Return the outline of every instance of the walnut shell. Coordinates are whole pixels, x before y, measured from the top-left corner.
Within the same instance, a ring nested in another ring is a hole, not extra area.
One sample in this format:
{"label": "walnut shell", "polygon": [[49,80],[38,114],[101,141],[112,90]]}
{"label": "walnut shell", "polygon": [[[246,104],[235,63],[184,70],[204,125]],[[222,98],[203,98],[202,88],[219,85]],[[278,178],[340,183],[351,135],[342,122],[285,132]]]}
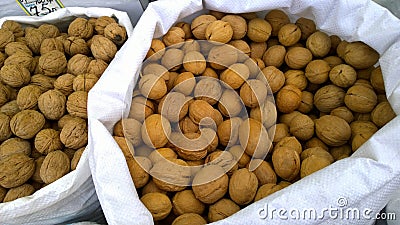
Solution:
{"label": "walnut shell", "polygon": [[170,200],[166,194],[158,193],[148,193],[141,197],[140,199],[145,206],[150,212],[152,215],[154,220],[157,221],[161,220],[167,217],[172,209],[172,205]]}
{"label": "walnut shell", "polygon": [[330,115],[326,115],[321,117],[315,121],[315,130],[317,137],[321,139],[325,144],[332,146],[339,146],[344,144],[350,139],[351,135],[351,129],[348,123],[344,120],[338,117]]}
{"label": "walnut shell", "polygon": [[229,45],[218,45],[213,47],[212,47],[208,55],[207,60],[210,64],[213,69],[225,69],[225,68],[230,66],[233,64],[238,61],[239,54],[237,49],[236,49]]}
{"label": "walnut shell", "polygon": [[192,33],[191,31],[190,24],[185,22],[179,22],[175,24],[176,27],[180,27],[183,31],[184,29],[185,35],[185,39],[188,39],[192,38]]}
{"label": "walnut shell", "polygon": [[372,66],[378,62],[379,57],[379,53],[375,50],[366,44],[362,42],[351,42],[353,43],[348,43],[345,47],[345,52],[343,56],[343,58],[346,62],[348,64],[352,66],[356,69],[365,69]]}
{"label": "walnut shell", "polygon": [[[84,39],[72,36],[65,39],[63,42],[65,53],[69,55],[69,56],[73,56],[77,54],[89,55],[90,53],[90,49]],[[109,40],[107,39],[103,37],[104,39]],[[92,40],[94,40],[93,37]],[[93,54],[93,49],[92,52]]]}
{"label": "walnut shell", "polygon": [[125,27],[120,25],[116,23],[110,23],[112,24],[108,24],[104,29],[104,36],[112,41],[117,45],[119,46],[123,44],[127,39],[127,33]]}
{"label": "walnut shell", "polygon": [[76,76],[85,73],[87,73],[89,64],[92,60],[87,56],[82,54],[76,54],[68,60],[67,67],[67,72]]}
{"label": "walnut shell", "polygon": [[43,55],[53,50],[57,50],[61,52],[64,52],[64,47],[63,43],[60,39],[54,38],[47,38],[43,40],[40,47],[40,55]]}
{"label": "walnut shell", "polygon": [[370,80],[371,84],[377,92],[378,93],[385,93],[385,86],[382,73],[381,68],[379,65],[378,67],[372,70],[370,76]]}
{"label": "walnut shell", "polygon": [[305,75],[310,82],[316,84],[321,84],[327,81],[328,79],[331,68],[328,63],[324,60],[316,59],[318,60],[314,60],[307,64],[306,68],[305,69]]}
{"label": "walnut shell", "polygon": [[192,190],[184,190],[176,193],[172,199],[173,209],[174,214],[177,215],[181,215],[189,213],[195,213],[200,215],[204,212],[205,208],[205,204],[198,200],[195,196]]}
{"label": "walnut shell", "polygon": [[285,82],[285,76],[283,72],[274,66],[267,66],[261,70],[263,74],[259,74],[256,78],[262,81],[265,81],[266,84],[268,84],[272,92],[275,93],[279,91],[283,86]]}
{"label": "walnut shell", "polygon": [[290,133],[294,135],[297,138],[303,141],[309,140],[314,134],[314,123],[313,121],[309,116],[305,115],[299,115],[295,117],[291,120],[290,127]]}
{"label": "walnut shell", "polygon": [[54,84],[55,78],[43,75],[44,74],[36,74],[31,77],[31,85],[35,85],[39,87],[43,93],[54,88]]}
{"label": "walnut shell", "polygon": [[166,118],[159,114],[154,114],[146,118],[141,129],[141,133],[142,139],[145,144],[150,147],[159,148],[163,147],[168,141],[168,136],[169,136],[171,132],[171,128],[170,123]]}
{"label": "walnut shell", "polygon": [[301,178],[303,178],[317,171],[322,169],[327,166],[331,164],[331,163],[328,159],[321,157],[316,156],[318,155],[311,155],[302,161],[301,166],[301,170],[300,174]]}
{"label": "walnut shell", "polygon": [[303,151],[300,156],[301,160],[302,161],[311,156],[314,155],[318,156],[318,157],[327,159],[330,163],[333,163],[334,161],[334,159],[332,155],[325,149],[321,147],[311,147],[313,148],[308,148]]}
{"label": "walnut shell", "polygon": [[[301,154],[302,150],[302,146],[300,142],[293,136],[289,136],[291,137],[285,137],[280,140],[276,145],[275,148],[284,147],[291,148],[300,154]],[[311,138],[310,140],[312,140]]]}
{"label": "walnut shell", "polygon": [[19,108],[19,107],[16,100],[13,100],[9,102],[0,107],[0,112],[5,114],[10,117],[14,116],[16,114],[21,111]]}
{"label": "walnut shell", "polygon": [[10,117],[3,113],[0,113],[0,141],[4,141],[11,137],[13,133],[12,132],[10,126]]}
{"label": "walnut shell", "polygon": [[262,122],[265,127],[269,127],[273,126],[276,122],[277,118],[277,111],[274,102],[270,101],[271,100],[266,100],[265,102],[260,105],[262,106],[256,107],[251,109],[250,114],[250,118],[252,118],[261,122]]}
{"label": "walnut shell", "polygon": [[4,198],[3,202],[10,202],[19,198],[25,197],[30,195],[34,193],[35,190],[33,186],[29,184],[23,184],[23,185],[9,189],[7,193]]}
{"label": "walnut shell", "polygon": [[101,76],[104,72],[108,66],[108,64],[104,61],[100,59],[95,59],[91,60],[87,68],[87,72],[95,75],[100,78]]}
{"label": "walnut shell", "polygon": [[262,158],[266,156],[270,149],[272,145],[272,141],[269,136],[265,128],[262,123],[258,121],[251,118],[248,118],[242,122],[239,128],[239,137],[240,145],[244,148],[246,153],[250,156],[252,156],[255,158]]}
{"label": "walnut shell", "polygon": [[154,164],[150,171],[150,173],[153,178],[154,183],[162,190],[175,192],[184,190],[189,184],[191,179],[191,171],[186,162],[180,159],[175,159],[171,158],[167,160],[161,160]]}
{"label": "walnut shell", "polygon": [[280,43],[284,46],[291,46],[295,44],[300,40],[301,36],[301,30],[298,26],[294,24],[289,23],[282,26],[278,33],[278,39]]}
{"label": "walnut shell", "polygon": [[344,102],[349,109],[355,112],[362,113],[368,113],[372,111],[375,107],[377,103],[377,96],[373,89],[360,85],[355,85],[348,89],[346,94],[344,98]]}
{"label": "walnut shell", "polygon": [[154,113],[155,109],[155,107],[152,101],[141,96],[137,96],[137,97],[132,98],[132,100],[129,113],[128,118],[132,118],[142,122],[149,116]]}
{"label": "walnut shell", "polygon": [[13,33],[14,32],[9,31],[9,30],[1,28],[0,31],[0,51],[4,51],[7,44],[8,44],[15,41],[15,37]]}
{"label": "walnut shell", "polygon": [[394,118],[396,117],[396,115],[391,106],[389,102],[382,102],[378,104],[371,113],[371,119],[378,127],[382,127]]}
{"label": "walnut shell", "polygon": [[4,188],[0,186],[0,202],[3,202],[3,200],[7,192],[7,189]]}
{"label": "walnut shell", "polygon": [[4,158],[10,155],[18,153],[23,153],[28,156],[31,154],[31,147],[30,142],[20,138],[16,137],[15,138],[11,138],[4,141],[0,146],[0,159]]}
{"label": "walnut shell", "polygon": [[266,51],[267,50],[267,46],[266,42],[251,42],[250,45],[250,57],[253,58],[257,58],[261,59]]}
{"label": "walnut shell", "polygon": [[39,32],[40,30],[46,38],[56,38],[54,37],[60,36],[60,31],[57,26],[56,26],[52,24],[48,24],[47,23],[40,25],[38,28]]}
{"label": "walnut shell", "polygon": [[85,120],[77,117],[70,120],[64,125],[60,133],[60,139],[63,144],[68,148],[78,149],[85,146],[87,144],[88,138],[88,131],[87,124]]}
{"label": "walnut shell", "polygon": [[240,63],[236,63],[234,64],[233,64],[227,69],[222,72],[220,76],[221,81],[224,82],[231,87],[231,88],[236,89],[240,88],[245,81],[249,78],[250,72],[249,68],[244,64]]}
{"label": "walnut shell", "polygon": [[285,180],[290,181],[294,180],[296,178],[300,171],[300,157],[298,153],[293,149],[286,147],[279,147],[274,149],[274,151],[272,155],[272,161],[276,174],[280,177]]}
{"label": "walnut shell", "polygon": [[44,183],[49,184],[57,180],[68,173],[70,170],[70,160],[68,156],[63,152],[61,150],[57,150],[57,151],[50,152],[45,158],[40,169],[40,176],[42,179]]}
{"label": "walnut shell", "polygon": [[284,188],[279,185],[271,183],[269,183],[261,186],[257,191],[254,201],[258,201]]}
{"label": "walnut shell", "polygon": [[216,20],[208,25],[206,29],[205,36],[207,40],[212,41],[224,43],[228,43],[232,38],[233,34],[233,30],[230,24],[230,23],[220,20]]}
{"label": "walnut shell", "polygon": [[291,47],[287,52],[285,56],[285,61],[288,66],[293,69],[300,69],[306,67],[307,64],[312,61],[312,56],[313,56],[310,50],[306,48],[302,47]]}
{"label": "walnut shell", "polygon": [[239,96],[235,91],[230,89],[226,89],[222,94],[218,104],[218,109],[220,110],[221,114],[227,117],[234,117],[239,115],[242,111],[244,107],[244,106]]}
{"label": "walnut shell", "polygon": [[344,103],[345,95],[346,95],[343,89],[334,85],[326,85],[321,88],[315,93],[314,98],[314,104],[319,111],[328,113],[334,109],[343,105]]}
{"label": "walnut shell", "polygon": [[201,15],[195,18],[194,18],[191,24],[191,30],[193,34],[197,39],[204,40],[206,39],[206,35],[205,35],[208,25],[217,20],[216,17],[215,17],[211,15]]}
{"label": "walnut shell", "polygon": [[280,89],[277,95],[276,102],[277,107],[280,112],[287,113],[293,112],[295,110],[300,106],[301,101],[302,93],[300,89],[293,85],[286,85]]}
{"label": "walnut shell", "polygon": [[151,170],[152,165],[151,161],[148,159],[149,158],[136,156],[137,157],[126,157],[126,161],[133,181],[135,186],[135,188],[140,188],[147,184],[150,177],[151,176],[147,173]]}
{"label": "walnut shell", "polygon": [[152,74],[143,75],[139,82],[139,89],[143,96],[144,96],[150,99],[154,99],[154,100],[162,98],[167,92],[167,87],[165,83],[165,80],[160,77],[157,76]]}
{"label": "walnut shell", "polygon": [[43,40],[47,38],[46,37],[39,29],[35,28],[30,28],[32,29],[26,29],[25,32],[25,39],[27,43],[28,46],[34,54],[39,54],[40,52],[40,47]]}
{"label": "walnut shell", "polygon": [[39,60],[39,66],[44,75],[51,76],[56,76],[64,72],[67,66],[67,60],[64,54],[61,52],[57,50],[53,50],[49,52],[48,52],[40,57]]}
{"label": "walnut shell", "polygon": [[39,183],[44,183],[41,177],[40,178],[40,173],[41,165],[42,165],[45,158],[45,156],[41,156],[35,159],[35,171],[31,178],[31,180],[32,180]]}
{"label": "walnut shell", "polygon": [[172,223],[172,225],[177,225],[194,224],[203,225],[207,224],[207,222],[201,215],[194,213],[188,213],[181,215],[176,218]]}
{"label": "walnut shell", "polygon": [[33,174],[35,170],[35,164],[34,160],[23,153],[18,153],[11,155],[0,160],[0,185],[5,188],[11,188],[19,186],[23,184],[30,179]]}
{"label": "walnut shell", "polygon": [[286,52],[287,54],[285,47],[281,45],[275,45],[268,48],[263,55],[262,58],[265,64],[265,66],[271,66],[280,67],[283,63],[285,60]]}
{"label": "walnut shell", "polygon": [[114,18],[107,16],[100,16],[100,17],[96,19],[94,28],[97,33],[98,34],[102,35],[104,34],[104,30],[106,26],[112,23],[116,23],[116,20]]}
{"label": "walnut shell", "polygon": [[178,122],[185,117],[188,111],[188,105],[187,98],[182,93],[176,92],[170,92],[162,98],[158,106],[158,112],[171,122]]}
{"label": "walnut shell", "polygon": [[47,119],[52,120],[57,120],[61,118],[65,113],[66,109],[66,98],[64,94],[57,90],[49,90],[41,95],[38,99],[38,106],[40,110]]}
{"label": "walnut shell", "polygon": [[182,63],[183,61],[184,53],[182,50],[175,48],[170,48],[166,50],[164,55],[162,56],[161,63],[163,66],[171,71],[176,71],[181,68]]}
{"label": "walnut shell", "polygon": [[[32,56],[32,52],[26,44],[21,42],[9,42],[5,47],[5,53],[9,56],[10,56],[20,51],[30,55]],[[0,64],[1,66],[1,62]]]}
{"label": "walnut shell", "polygon": [[19,91],[18,93],[16,102],[20,110],[31,109],[36,109],[37,107],[38,100],[42,93],[41,89],[38,86],[34,85],[27,85],[29,86],[22,87]]}
{"label": "walnut shell", "polygon": [[162,57],[165,52],[165,45],[161,40],[157,39],[152,39],[151,45],[146,55],[146,59],[149,60],[154,60],[154,61],[158,60]]}
{"label": "walnut shell", "polygon": [[[277,177],[270,163],[265,161],[261,159],[253,159],[246,167],[249,169],[255,174],[258,180],[258,186],[261,186],[268,183],[273,183],[274,185],[277,181]],[[252,168],[255,167],[257,168]]]}
{"label": "walnut shell", "polygon": [[265,16],[265,20],[269,22],[271,25],[272,29],[271,36],[278,36],[278,33],[283,26],[290,23],[290,20],[288,16],[286,13],[280,10],[270,10]]}
{"label": "walnut shell", "polygon": [[87,118],[87,108],[88,92],[82,91],[76,91],[69,95],[67,101],[66,106],[68,113],[74,116],[80,117],[83,118]]}
{"label": "walnut shell", "polygon": [[240,207],[233,201],[229,199],[225,198],[223,198],[218,201],[212,205],[210,205],[208,215],[208,220],[211,222],[215,222],[226,218],[232,215],[240,210]]}
{"label": "walnut shell", "polygon": [[213,105],[217,103],[219,101],[222,94],[222,88],[219,81],[217,79],[209,78],[204,78],[199,81],[196,85],[194,89],[194,97],[197,99],[206,101],[210,104]]}
{"label": "walnut shell", "polygon": [[246,20],[242,17],[238,15],[227,15],[223,17],[222,16],[221,20],[229,23],[233,31],[232,39],[234,40],[238,40],[244,38],[247,32],[247,24]]}
{"label": "walnut shell", "polygon": [[193,73],[194,75],[198,75],[203,73],[205,71],[206,67],[206,61],[204,57],[200,52],[196,51],[190,51],[186,53],[183,58],[183,67],[184,67],[186,71]]}
{"label": "walnut shell", "polygon": [[98,80],[98,78],[96,75],[88,73],[83,73],[85,74],[81,74],[75,77],[73,81],[73,90],[76,91],[84,91],[89,92],[91,88],[95,85]]}
{"label": "walnut shell", "polygon": [[87,19],[83,18],[76,18],[69,24],[68,29],[68,34],[69,36],[73,36],[85,39],[88,39],[92,37],[93,35],[94,28],[93,26]]}
{"label": "walnut shell", "polygon": [[208,165],[199,170],[195,176],[192,183],[192,189],[197,199],[204,203],[209,204],[215,203],[225,195],[228,189],[229,177],[225,174],[225,170],[221,167],[217,165]]}
{"label": "walnut shell", "polygon": [[11,131],[17,136],[24,139],[30,139],[32,138],[41,130],[45,123],[45,117],[39,112],[32,110],[22,110],[22,111],[13,116],[10,122]]}
{"label": "walnut shell", "polygon": [[0,70],[0,77],[3,83],[4,83],[12,87],[21,87],[26,85],[30,82],[31,78],[29,70],[24,67],[20,65],[4,65]]}
{"label": "walnut shell", "polygon": [[54,89],[57,90],[66,96],[68,96],[74,92],[73,87],[73,82],[76,77],[76,76],[73,75],[68,73],[60,76],[54,81]]}
{"label": "walnut shell", "polygon": [[160,148],[150,153],[150,155],[148,157],[153,164],[154,164],[160,161],[161,160],[172,158],[177,159],[178,157],[178,156],[175,152],[175,151],[170,148]]}
{"label": "walnut shell", "polygon": [[217,132],[219,139],[221,145],[229,147],[234,145],[237,143],[239,136],[239,128],[241,124],[244,121],[239,117],[233,117],[222,122],[218,127]]}
{"label": "walnut shell", "polygon": [[121,119],[114,127],[114,135],[118,136],[123,137],[130,141],[133,146],[139,146],[142,142],[141,135],[138,135],[141,129],[142,123],[132,118],[124,118],[126,119]]}
{"label": "walnut shell", "polygon": [[320,57],[318,58],[324,57],[328,54],[331,48],[331,39],[326,33],[319,31],[312,33],[307,39],[306,44],[307,47],[315,57]]}
{"label": "walnut shell", "polygon": [[264,20],[260,18],[253,18],[255,19],[251,19],[248,23],[248,26],[247,37],[251,40],[255,42],[263,42],[268,40],[271,35],[272,29],[271,24],[265,20]]}
{"label": "walnut shell", "polygon": [[60,139],[60,131],[59,131],[52,129],[44,129],[40,131],[39,131],[36,136],[34,140],[34,145],[37,151],[38,151],[44,155],[46,155],[52,151],[61,150],[63,149],[63,145]]}
{"label": "walnut shell", "polygon": [[4,61],[4,65],[18,65],[22,66],[26,68],[31,72],[36,68],[32,66],[33,60],[33,58],[31,54],[21,51],[19,51],[10,56]]}
{"label": "walnut shell", "polygon": [[301,39],[303,40],[307,40],[308,37],[316,31],[316,24],[312,20],[302,17],[298,19],[296,19],[298,20],[294,23],[300,28],[302,35]]}
{"label": "walnut shell", "polygon": [[183,29],[178,27],[171,27],[168,31],[162,38],[163,43],[168,47],[168,46],[177,47],[181,47],[185,39],[185,33]]}
{"label": "walnut shell", "polygon": [[14,35],[16,37],[23,37],[25,33],[23,28],[21,24],[15,21],[11,20],[6,20],[1,26],[2,29],[11,31]]}
{"label": "walnut shell", "polygon": [[346,64],[341,64],[332,68],[330,72],[329,73],[329,77],[332,83],[340,87],[346,88],[351,86],[356,82],[357,76],[355,69],[350,66]]}
{"label": "walnut shell", "polygon": [[229,193],[230,197],[233,201],[239,205],[245,205],[253,201],[254,198],[257,191],[258,185],[258,181],[257,176],[246,168],[242,168],[234,172],[230,179],[229,184]]}

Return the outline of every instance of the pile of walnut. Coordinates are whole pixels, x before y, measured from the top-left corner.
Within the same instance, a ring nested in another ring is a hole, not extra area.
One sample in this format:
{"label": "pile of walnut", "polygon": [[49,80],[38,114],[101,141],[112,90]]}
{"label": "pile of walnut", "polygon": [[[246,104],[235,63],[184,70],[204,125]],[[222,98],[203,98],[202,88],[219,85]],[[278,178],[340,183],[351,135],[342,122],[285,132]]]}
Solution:
{"label": "pile of walnut", "polygon": [[57,26],[50,24],[43,24],[38,27],[23,27],[15,21],[7,21],[2,24],[0,31],[0,138],[0,202],[8,202],[18,198],[30,195],[44,186],[53,182],[75,169],[88,141],[87,114],[87,104],[88,92],[98,80],[116,53],[119,47],[126,39],[126,32],[124,27],[120,26],[114,18],[106,16],[97,18],[77,18],[69,24],[68,29],[64,34]]}
{"label": "pile of walnut", "polygon": [[[114,138],[123,151],[133,180],[142,201],[159,224],[203,224],[223,219],[237,212],[242,208],[271,194],[341,159],[348,157],[355,151],[381,127],[396,116],[386,98],[381,69],[373,66],[378,62],[379,54],[373,49],[361,42],[348,43],[337,36],[318,31],[313,21],[301,17],[293,23],[283,11],[271,10],[263,19],[252,13],[234,15],[211,11],[209,15],[200,15],[190,23],[180,22],[170,29],[161,40],[155,38],[146,57],[157,55],[159,60],[144,69],[135,91],[129,116],[117,123],[114,129]],[[203,59],[199,51],[202,46],[196,44],[195,39],[216,41],[232,45],[247,54],[262,71],[258,77],[248,60],[243,62],[240,57],[233,59],[216,44],[215,49],[220,48],[215,57],[222,56],[224,62],[231,66],[226,68],[214,63],[206,63],[205,59],[211,57],[213,49]],[[236,100],[230,92],[217,92],[211,81],[206,85],[201,83],[205,78],[196,83],[195,78],[203,76],[220,79],[235,89],[246,105],[250,119],[244,121],[236,117],[229,118],[224,107],[220,107],[221,100],[234,111]],[[175,137],[170,130],[178,126],[187,138],[194,139],[207,131],[214,141],[204,150],[187,152],[171,143],[166,139]],[[251,102],[259,88],[254,84],[263,79],[267,80],[275,98],[276,106],[267,97],[264,103]],[[159,110],[164,106],[166,94],[180,82],[193,80],[175,90],[176,99],[165,115]],[[181,111],[173,108],[195,91],[212,94],[218,101],[207,98],[194,98]],[[178,165],[207,165],[191,174],[172,169],[161,156]],[[249,170],[250,159],[253,155],[258,143],[269,150],[268,157],[252,160],[258,167],[253,171]],[[216,180],[196,186],[178,186],[182,182],[195,183],[219,172],[227,173]],[[199,130],[199,120],[207,116],[212,118],[219,127],[215,131],[208,128]],[[176,184],[169,184],[161,180],[160,176],[175,178]],[[239,129],[239,135],[229,140],[231,130]],[[241,138],[242,133],[250,134],[249,139]],[[189,59],[197,59],[193,64],[185,63]],[[175,44],[181,47],[164,49]],[[134,158],[128,147],[133,147]],[[169,65],[178,65],[168,70]],[[233,69],[242,73],[232,73]],[[167,113],[175,113],[176,118]],[[273,144],[269,146],[270,136]],[[274,116],[278,118],[275,125]],[[157,148],[154,152],[150,146]]]}

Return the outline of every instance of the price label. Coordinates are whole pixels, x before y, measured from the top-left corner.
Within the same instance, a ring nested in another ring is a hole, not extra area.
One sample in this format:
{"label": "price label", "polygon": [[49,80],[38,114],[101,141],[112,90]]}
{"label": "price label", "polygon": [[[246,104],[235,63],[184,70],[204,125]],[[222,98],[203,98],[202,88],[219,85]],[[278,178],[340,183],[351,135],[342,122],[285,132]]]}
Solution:
{"label": "price label", "polygon": [[65,8],[64,7],[60,0],[16,0],[20,7],[24,10],[27,15],[34,16],[43,16],[53,12],[61,8]]}

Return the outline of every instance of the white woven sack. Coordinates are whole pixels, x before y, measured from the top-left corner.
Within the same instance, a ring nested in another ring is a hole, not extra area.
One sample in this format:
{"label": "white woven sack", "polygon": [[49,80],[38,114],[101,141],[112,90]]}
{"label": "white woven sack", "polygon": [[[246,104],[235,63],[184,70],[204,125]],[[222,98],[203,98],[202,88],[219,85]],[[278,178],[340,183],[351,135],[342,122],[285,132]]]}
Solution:
{"label": "white woven sack", "polygon": [[[76,169],[53,183],[39,190],[30,196],[18,199],[14,201],[6,203],[0,203],[0,224],[55,224],[91,220],[102,222],[104,217],[98,200],[95,191],[93,182],[91,178],[88,159],[88,150],[85,150]],[[72,7],[62,9],[43,17],[16,16],[0,18],[0,25],[7,20],[14,20],[23,24],[29,24],[37,26],[43,23],[50,23],[59,25],[65,27],[66,22],[70,22],[77,16],[86,16],[90,17],[109,16],[115,15],[119,19],[119,23],[125,26],[130,37],[133,28],[127,13],[107,8],[88,8]]]}
{"label": "white woven sack", "polygon": [[[319,29],[330,34],[335,34],[348,41],[361,40],[373,47],[381,54],[380,63],[383,72],[388,99],[396,113],[400,114],[400,91],[398,75],[400,68],[400,21],[384,8],[369,0],[282,0],[276,1],[254,0],[200,0],[182,1],[160,0],[149,5],[134,30],[132,37],[118,54],[115,62],[89,95],[89,115],[91,146],[90,151],[90,165],[96,189],[108,223],[113,224],[153,224],[151,215],[139,200],[123,155],[111,135],[113,126],[129,108],[132,90],[138,77],[137,73],[147,52],[153,37],[161,37],[172,25],[186,17],[205,9],[215,10],[230,13],[240,13],[258,11],[266,12],[272,9],[280,9],[291,15],[293,21],[300,17],[306,17],[314,20]],[[215,224],[372,224],[374,216],[385,206],[396,189],[400,189],[400,135],[400,118],[398,116],[380,130],[351,157],[337,162],[326,168],[313,174],[278,192],[248,206],[227,219],[216,222]],[[338,213],[348,210],[359,211],[360,219],[346,219],[345,215],[329,215],[328,208],[337,209]],[[290,212],[303,212],[308,210],[315,211],[319,218],[305,220],[299,215],[290,215]],[[286,212],[281,218],[277,211]]]}

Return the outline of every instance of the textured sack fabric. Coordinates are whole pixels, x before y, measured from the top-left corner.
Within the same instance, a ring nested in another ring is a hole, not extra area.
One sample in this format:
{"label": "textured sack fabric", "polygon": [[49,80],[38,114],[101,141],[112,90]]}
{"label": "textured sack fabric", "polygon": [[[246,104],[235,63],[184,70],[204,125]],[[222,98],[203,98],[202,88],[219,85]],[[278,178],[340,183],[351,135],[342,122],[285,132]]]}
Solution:
{"label": "textured sack fabric", "polygon": [[[0,203],[0,224],[52,224],[69,223],[81,221],[91,221],[104,222],[104,217],[94,187],[90,172],[88,157],[89,150],[86,149],[76,169],[53,183],[41,189],[30,196],[18,199],[8,203]],[[130,37],[133,28],[127,13],[107,8],[85,8],[73,7],[58,10],[58,11],[43,17],[16,16],[0,18],[0,25],[6,20],[14,20],[24,24],[39,25],[45,22],[60,25],[70,21],[77,16],[91,16],[96,17],[105,15],[110,16],[114,15],[119,18],[119,22],[125,26]]]}
{"label": "textured sack fabric", "polygon": [[[113,126],[129,109],[133,88],[138,77],[138,71],[151,43],[152,38],[165,34],[172,25],[190,15],[208,9],[231,13],[239,13],[261,11],[260,15],[272,9],[280,9],[291,15],[292,22],[302,16],[315,21],[319,29],[329,34],[335,34],[348,41],[361,40],[373,47],[381,54],[380,63],[384,74],[387,96],[396,114],[400,114],[400,91],[398,75],[400,68],[400,21],[387,10],[372,1],[366,0],[349,1],[345,0],[284,0],[274,1],[254,0],[250,1],[236,0],[197,0],[176,2],[167,0],[161,0],[149,4],[134,30],[132,37],[118,54],[116,60],[110,66],[109,71],[89,95],[90,137],[92,141],[90,160],[90,164],[96,189],[109,224],[152,224],[152,217],[139,200],[123,156],[111,135]],[[214,224],[374,224],[373,218],[387,203],[395,191],[400,188],[400,153],[400,135],[400,118],[396,117],[378,132],[351,157],[337,162],[326,168],[313,174],[278,192],[248,206],[232,216]],[[309,219],[290,214],[290,212],[316,212],[316,218]],[[351,214],[347,220],[344,213],[358,210],[360,218],[352,219]],[[328,215],[329,207],[342,215]],[[279,212],[285,214],[280,217]]]}

